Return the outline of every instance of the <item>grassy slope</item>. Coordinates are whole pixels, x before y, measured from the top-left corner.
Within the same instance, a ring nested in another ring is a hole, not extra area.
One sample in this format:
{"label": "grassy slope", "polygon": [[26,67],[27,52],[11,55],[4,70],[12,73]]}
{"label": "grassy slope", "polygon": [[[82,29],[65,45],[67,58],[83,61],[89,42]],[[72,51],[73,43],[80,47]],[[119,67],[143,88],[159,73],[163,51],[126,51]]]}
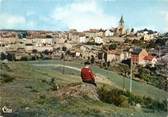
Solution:
{"label": "grassy slope", "polygon": [[[157,113],[152,114],[148,113],[145,114],[141,112],[136,112],[132,109],[119,108],[112,105],[94,101],[87,99],[70,99],[65,102],[61,103],[55,98],[54,98],[50,95],[53,91],[49,90],[51,86],[48,84],[44,82],[41,81],[44,80],[49,81],[52,79],[50,78],[55,78],[55,82],[60,85],[63,85],[77,82],[81,82],[78,72],[71,71],[65,70],[65,74],[60,73],[59,70],[55,70],[54,68],[50,68],[50,69],[46,67],[44,68],[36,67],[36,68],[30,64],[19,62],[15,63],[9,63],[8,65],[10,70],[1,67],[1,73],[5,73],[15,78],[14,81],[7,83],[0,84],[0,92],[1,100],[0,107],[4,106],[5,105],[11,105],[13,109],[23,113],[25,117],[26,115],[26,114],[22,112],[29,112],[26,116],[30,116],[30,111],[31,113],[32,111],[31,116],[37,116],[38,113],[40,117],[41,116],[45,116],[44,117],[49,115],[54,117],[56,115],[62,115],[67,116],[71,115],[82,116],[115,116],[115,115],[123,117],[132,116],[129,114],[134,113],[134,117],[141,117],[141,115],[148,117],[150,116],[154,117],[158,117],[163,115],[157,115]],[[99,73],[107,75],[105,71],[103,70]],[[78,64],[74,64],[72,65],[80,67],[80,65]],[[99,70],[98,68],[94,68],[95,71]],[[30,107],[27,110],[26,107]],[[53,61],[49,62],[53,63]],[[68,63],[66,64],[70,64],[72,63]]]}
{"label": "grassy slope", "polygon": [[[153,98],[157,100],[162,100],[167,98],[168,96],[168,92],[161,90],[153,86],[149,85],[145,83],[141,83],[136,81],[133,81],[133,93],[134,93],[138,95],[144,96],[148,96]],[[111,80],[114,86],[116,86],[118,88],[123,88],[123,77],[114,72],[109,71],[101,69],[97,67],[93,67],[93,71],[96,73],[100,74]],[[52,61],[43,61],[33,62],[33,63],[50,64],[63,64],[76,67],[81,68],[82,66],[81,61],[79,62],[70,62],[56,61],[50,60]],[[129,79],[126,78],[125,81],[125,86],[128,91],[129,89]],[[73,72],[72,73],[79,75],[79,73],[77,71],[75,71]]]}

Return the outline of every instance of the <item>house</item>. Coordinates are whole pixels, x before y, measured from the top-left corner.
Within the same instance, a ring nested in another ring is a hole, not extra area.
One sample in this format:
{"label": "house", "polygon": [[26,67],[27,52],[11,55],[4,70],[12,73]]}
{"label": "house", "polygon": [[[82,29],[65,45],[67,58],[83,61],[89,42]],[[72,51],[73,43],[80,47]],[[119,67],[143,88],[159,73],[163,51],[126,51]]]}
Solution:
{"label": "house", "polygon": [[149,34],[145,33],[143,36],[144,41],[149,41],[153,39],[154,37],[154,35],[153,34]]}
{"label": "house", "polygon": [[157,60],[155,57],[149,54],[148,53],[145,49],[138,48],[134,48],[132,51],[131,55],[131,59],[134,64],[137,64],[145,66],[147,64],[151,64],[153,66],[156,64]]}
{"label": "house", "polygon": [[159,35],[159,33],[158,32],[146,29],[138,31],[137,30],[137,35],[136,33],[137,37],[144,39],[144,41],[149,41],[153,39]]}
{"label": "house", "polygon": [[91,55],[96,56],[97,52],[99,49],[95,46],[91,45],[93,46],[89,45],[84,45],[80,46],[80,51],[83,58],[85,59],[91,56]]}
{"label": "house", "polygon": [[133,48],[132,52],[131,53],[131,58],[133,63],[136,64],[140,64],[144,65],[145,63],[144,59],[147,55],[148,57],[148,54],[146,50],[145,49],[137,48]]}
{"label": "house", "polygon": [[68,35],[67,39],[69,42],[67,43],[79,43],[80,33],[78,32],[69,32]]}
{"label": "house", "polygon": [[102,59],[104,59],[102,58],[107,59],[103,61],[112,62],[122,62],[120,61],[125,60],[129,58],[130,57],[128,52],[121,50],[109,50],[105,52],[99,52],[98,55],[99,59],[98,57],[99,60],[100,58]]}
{"label": "house", "polygon": [[72,48],[72,44],[66,43],[65,44],[64,42],[63,47],[66,47],[68,50]]}
{"label": "house", "polygon": [[0,45],[1,47],[5,47],[11,45],[12,44],[16,44],[18,41],[18,39],[14,37],[5,38],[7,37],[3,38],[5,37],[0,37]]}
{"label": "house", "polygon": [[145,59],[146,64],[150,64],[153,68],[154,67],[157,61],[156,57],[155,57],[151,55],[147,55],[149,56],[145,56],[144,61]]}
{"label": "house", "polygon": [[33,49],[34,51],[34,49],[37,50],[38,52],[42,52],[46,50],[51,51],[53,51],[53,46],[52,48],[53,43],[53,39],[51,38],[35,38],[33,39],[26,39],[25,42],[25,47],[24,47],[26,52],[31,53]]}
{"label": "house", "polygon": [[26,52],[29,53],[31,53],[34,48],[34,45],[31,43],[25,43],[25,47],[24,47]]}
{"label": "house", "polygon": [[103,42],[103,39],[100,37],[95,37],[95,43],[100,44],[104,43]]}
{"label": "house", "polygon": [[107,57],[107,61],[111,61],[109,62],[113,61],[117,61],[120,62],[129,58],[129,56],[128,52],[127,52],[120,50],[112,50],[108,52]]}
{"label": "house", "polygon": [[117,59],[117,58],[116,54],[112,52],[108,52],[107,55],[107,60],[105,61],[110,62],[118,60]]}
{"label": "house", "polygon": [[52,52],[53,51],[53,47],[51,46],[46,46],[38,47],[40,46],[36,46],[32,48],[36,50],[39,52],[43,52],[47,50],[48,51]]}
{"label": "house", "polygon": [[84,31],[85,35],[86,36],[90,38],[101,37],[105,36],[104,35],[104,30],[100,29],[91,29],[88,31]]}
{"label": "house", "polygon": [[108,37],[109,37],[114,35],[114,32],[108,29],[108,30],[105,31],[105,36]]}
{"label": "house", "polygon": [[32,39],[32,42],[36,44],[34,45],[38,47],[44,46],[48,46],[53,45],[53,38],[36,38]]}
{"label": "house", "polygon": [[89,41],[88,38],[87,39],[84,35],[83,37],[80,37],[79,40],[80,43],[87,43]]}

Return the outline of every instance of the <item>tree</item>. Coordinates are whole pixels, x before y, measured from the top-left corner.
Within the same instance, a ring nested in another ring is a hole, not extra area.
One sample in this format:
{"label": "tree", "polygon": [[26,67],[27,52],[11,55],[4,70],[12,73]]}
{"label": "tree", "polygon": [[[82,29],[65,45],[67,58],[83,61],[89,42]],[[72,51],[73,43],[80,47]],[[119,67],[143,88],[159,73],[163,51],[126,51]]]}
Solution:
{"label": "tree", "polygon": [[67,47],[63,46],[62,49],[62,51],[67,51]]}
{"label": "tree", "polygon": [[35,49],[33,49],[32,52],[34,55],[36,61],[37,59],[37,55],[38,51]]}
{"label": "tree", "polygon": [[107,52],[104,53],[104,59],[106,63],[107,61]]}
{"label": "tree", "polygon": [[6,58],[7,55],[6,54],[2,52],[1,54],[1,58],[0,56],[1,60],[7,59]]}
{"label": "tree", "polygon": [[91,60],[91,64],[94,64],[95,62],[95,58],[92,54],[91,58],[90,62]]}
{"label": "tree", "polygon": [[117,48],[117,44],[113,43],[109,46],[109,50],[113,50],[111,49],[115,50]]}
{"label": "tree", "polygon": [[141,68],[140,70],[139,68],[139,77],[144,80],[148,82],[150,81],[152,76],[151,77],[150,70],[145,68]]}
{"label": "tree", "polygon": [[50,54],[48,53],[50,52],[46,49],[43,53],[46,55]]}
{"label": "tree", "polygon": [[134,28],[132,28],[131,30],[132,34],[134,32]]}
{"label": "tree", "polygon": [[119,63],[119,69],[123,76],[127,77],[130,72],[130,69],[128,65],[123,63]]}
{"label": "tree", "polygon": [[6,56],[9,61],[11,61],[15,60],[15,54],[13,53],[7,53],[7,56]]}
{"label": "tree", "polygon": [[98,53],[98,59],[102,59],[103,57],[103,53]]}
{"label": "tree", "polygon": [[46,35],[46,38],[54,38],[50,35]]}

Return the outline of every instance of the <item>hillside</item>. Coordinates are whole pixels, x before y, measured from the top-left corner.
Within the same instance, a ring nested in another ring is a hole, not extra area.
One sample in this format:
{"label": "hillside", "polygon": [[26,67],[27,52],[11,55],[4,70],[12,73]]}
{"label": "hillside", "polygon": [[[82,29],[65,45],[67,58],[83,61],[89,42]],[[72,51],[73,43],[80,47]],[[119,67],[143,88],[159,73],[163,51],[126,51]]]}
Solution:
{"label": "hillside", "polygon": [[[48,116],[52,117],[59,116],[63,116],[67,117],[71,116],[75,117],[84,116],[90,117],[95,116],[105,116],[128,117],[132,116],[137,117],[150,117],[148,116],[157,117],[165,117],[167,112],[150,112],[146,113],[142,111],[137,110],[132,107],[128,108],[119,107],[112,104],[105,103],[99,100],[94,100],[86,96],[77,97],[71,96],[62,100],[59,99],[58,92],[64,92],[71,88],[72,84],[75,86],[82,85],[81,83],[79,69],[81,66],[81,64],[68,62],[64,63],[66,66],[70,66],[74,68],[71,68],[59,66],[63,64],[61,61],[39,61],[35,62],[10,62],[5,64],[1,62],[0,65],[1,65],[0,92],[1,99],[0,108],[6,105],[6,106],[11,107],[14,112],[13,114],[17,115],[21,117],[44,117]],[[94,67],[94,72],[96,72],[98,77],[97,81],[98,83],[98,88],[104,85],[109,87],[114,87],[122,90],[122,77],[112,72],[108,72],[99,68]],[[142,84],[134,81],[133,90],[137,95],[142,95],[149,96],[153,98],[162,100],[168,97],[168,93],[146,84]],[[64,75],[62,72],[64,68]],[[125,81],[128,83],[128,80]],[[57,85],[59,88],[58,90]]]}
{"label": "hillside", "polygon": [[[59,70],[61,73],[63,68],[62,66],[65,65],[64,70],[65,74],[72,74],[80,76],[80,74],[79,70],[83,65],[82,63],[78,62],[68,62],[58,61],[54,61],[50,60],[52,61],[36,61],[28,62],[31,64],[37,67],[46,68],[51,71]],[[167,98],[168,97],[168,93],[153,86],[149,85],[145,83],[134,81],[133,82],[133,88],[132,88],[134,93],[143,96],[148,96],[153,98],[157,100],[163,100]],[[122,89],[123,87],[123,77],[114,72],[105,70],[95,66],[93,67],[92,67],[94,72],[95,72],[98,77],[97,80],[101,80],[98,78],[100,77],[105,79],[102,81],[109,82],[114,87]],[[125,86],[126,90],[129,90],[129,79],[126,78],[125,81]],[[66,67],[66,66],[70,66],[77,69],[70,69]],[[59,66],[61,67],[58,67]]]}

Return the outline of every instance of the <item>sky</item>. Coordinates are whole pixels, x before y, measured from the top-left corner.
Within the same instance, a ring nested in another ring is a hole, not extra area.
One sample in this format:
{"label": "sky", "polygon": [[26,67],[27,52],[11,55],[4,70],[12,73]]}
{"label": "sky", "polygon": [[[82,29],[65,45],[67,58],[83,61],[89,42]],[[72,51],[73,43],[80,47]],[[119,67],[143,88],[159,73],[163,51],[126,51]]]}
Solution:
{"label": "sky", "polygon": [[82,31],[95,28],[100,29],[100,28],[105,29],[109,29],[117,26],[120,18],[123,14],[126,28],[129,29],[133,28],[136,30],[138,30],[146,28],[159,31],[160,32],[168,32],[168,0],[0,0],[0,29],[12,29],[35,30],[41,30],[62,31],[66,31],[70,29],[77,29],[78,31]]}

